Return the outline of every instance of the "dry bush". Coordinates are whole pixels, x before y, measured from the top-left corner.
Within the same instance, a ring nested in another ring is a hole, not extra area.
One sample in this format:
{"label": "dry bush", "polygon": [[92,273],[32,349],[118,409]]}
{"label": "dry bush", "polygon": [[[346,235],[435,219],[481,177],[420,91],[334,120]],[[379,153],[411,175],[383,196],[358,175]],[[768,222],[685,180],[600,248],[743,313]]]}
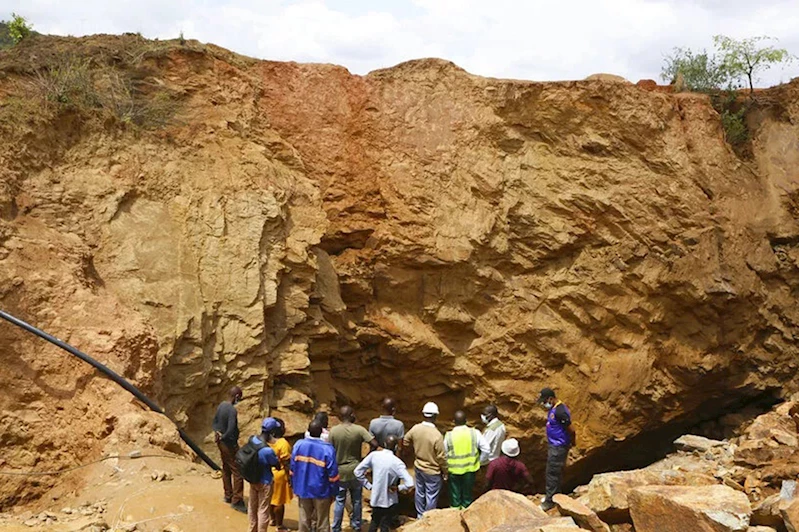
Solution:
{"label": "dry bush", "polygon": [[67,57],[49,67],[37,71],[30,82],[34,92],[48,106],[56,106],[90,113],[99,111],[107,113],[124,124],[133,124],[145,128],[154,128],[166,126],[173,118],[180,104],[168,89],[154,84],[148,84],[143,80],[133,78],[131,72],[108,67],[94,70],[89,60]]}
{"label": "dry bush", "polygon": [[168,90],[158,87],[151,91],[146,90],[148,85],[142,81],[137,81],[123,75],[119,71],[112,70],[103,75],[102,107],[110,112],[123,123],[130,123],[147,128],[163,127],[169,123],[178,109],[178,103]]}
{"label": "dry bush", "polygon": [[93,76],[89,61],[71,57],[66,59],[59,64],[36,72],[31,83],[33,89],[45,103],[75,108],[96,108],[99,104],[99,97],[94,87]]}

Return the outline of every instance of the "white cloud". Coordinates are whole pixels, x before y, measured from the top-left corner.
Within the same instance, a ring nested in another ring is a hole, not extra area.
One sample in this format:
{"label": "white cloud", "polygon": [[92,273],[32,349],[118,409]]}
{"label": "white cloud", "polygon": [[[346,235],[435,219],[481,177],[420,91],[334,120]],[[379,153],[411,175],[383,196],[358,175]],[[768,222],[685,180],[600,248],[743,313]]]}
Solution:
{"label": "white cloud", "polygon": [[[578,0],[563,2],[532,0],[395,0],[380,2],[365,0],[165,0],[54,2],[50,0],[0,0],[0,16],[15,11],[29,18],[43,33],[72,34],[139,32],[149,37],[172,38],[183,30],[185,37],[218,44],[240,53],[266,59],[340,63],[359,75],[413,58],[434,56],[449,59],[475,74],[540,80],[559,79],[580,79],[597,72],[615,73],[633,80],[658,77],[662,56],[675,46],[710,47],[712,35],[721,33],[736,37],[769,35],[781,38],[780,45],[799,55],[799,2],[788,0]],[[799,61],[789,67],[768,72],[762,77],[765,85],[799,76]]]}

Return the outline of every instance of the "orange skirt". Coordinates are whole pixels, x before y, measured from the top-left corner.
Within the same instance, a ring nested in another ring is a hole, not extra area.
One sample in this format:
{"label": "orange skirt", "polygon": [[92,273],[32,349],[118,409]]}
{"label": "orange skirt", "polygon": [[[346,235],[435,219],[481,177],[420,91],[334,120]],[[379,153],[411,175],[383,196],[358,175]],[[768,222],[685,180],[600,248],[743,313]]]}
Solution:
{"label": "orange skirt", "polygon": [[271,503],[274,506],[281,506],[289,503],[293,497],[293,493],[288,481],[288,474],[285,468],[278,470],[273,470],[273,491]]}

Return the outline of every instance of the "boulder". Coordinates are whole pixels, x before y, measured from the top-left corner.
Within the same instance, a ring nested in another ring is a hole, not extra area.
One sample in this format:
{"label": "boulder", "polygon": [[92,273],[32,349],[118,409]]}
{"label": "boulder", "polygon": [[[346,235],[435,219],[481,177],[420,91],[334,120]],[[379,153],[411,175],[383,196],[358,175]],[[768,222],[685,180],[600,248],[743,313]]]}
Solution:
{"label": "boulder", "polygon": [[610,527],[612,532],[634,532],[634,529],[630,523],[621,523],[619,524],[610,525]]}
{"label": "boulder", "polygon": [[549,517],[534,519],[520,523],[511,523],[500,525],[491,529],[489,532],[570,532],[579,531],[580,529],[571,518],[565,517]]}
{"label": "boulder", "polygon": [[553,497],[553,501],[557,507],[561,515],[571,517],[580,528],[594,532],[610,532],[609,526],[600,519],[595,512],[580,502],[568,496],[562,494],[558,494]]}
{"label": "boulder", "polygon": [[461,510],[452,508],[442,509],[432,510],[425,513],[422,519],[412,521],[401,527],[401,532],[420,532],[427,531],[431,532],[454,531],[452,532],[466,531],[462,523]]}
{"label": "boulder", "polygon": [[472,505],[462,513],[462,519],[469,532],[487,532],[500,525],[513,524],[525,524],[534,520],[549,517],[544,511],[524,496],[513,492],[502,490],[491,490],[472,503]]}
{"label": "boulder", "polygon": [[647,486],[635,489],[629,495],[630,511],[636,532],[740,532],[746,532],[752,512],[748,498],[743,494],[726,486]]}
{"label": "boulder", "polygon": [[645,469],[600,474],[595,475],[585,490],[585,494],[579,500],[596,513],[606,523],[612,524],[630,522],[628,495],[633,489],[644,486],[653,485],[714,485],[716,481],[712,476],[692,472],[672,470],[658,470],[649,468]]}
{"label": "boulder", "polygon": [[640,79],[635,85],[646,90],[653,90],[657,89],[658,85],[656,81],[651,79]]}
{"label": "boulder", "polygon": [[604,73],[597,73],[588,76],[584,80],[595,80],[627,84],[633,84],[628,80],[621,76],[612,74]]}
{"label": "boulder", "polygon": [[799,532],[799,497],[786,500],[781,500],[779,507],[780,513],[788,532]]}
{"label": "boulder", "polygon": [[781,500],[779,492],[762,500],[757,505],[753,507],[753,513],[750,522],[753,525],[761,525],[773,527],[783,527],[783,519],[780,512],[780,504]]}
{"label": "boulder", "polygon": [[690,452],[698,451],[703,453],[712,449],[728,447],[729,443],[724,441],[716,440],[694,435],[684,435],[674,441],[674,444],[678,450]]}

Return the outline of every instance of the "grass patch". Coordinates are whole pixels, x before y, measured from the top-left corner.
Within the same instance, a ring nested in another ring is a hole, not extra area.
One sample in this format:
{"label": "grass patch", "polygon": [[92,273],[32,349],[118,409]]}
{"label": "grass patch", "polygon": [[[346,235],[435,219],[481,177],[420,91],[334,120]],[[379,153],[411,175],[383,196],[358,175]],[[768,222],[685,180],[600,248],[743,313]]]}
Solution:
{"label": "grass patch", "polygon": [[66,56],[35,72],[27,84],[44,106],[75,111],[88,115],[97,114],[115,119],[122,124],[131,124],[148,129],[163,127],[169,124],[179,108],[179,100],[172,91],[156,83],[148,82],[134,71],[119,69],[109,66],[96,66],[88,59],[71,56]]}

